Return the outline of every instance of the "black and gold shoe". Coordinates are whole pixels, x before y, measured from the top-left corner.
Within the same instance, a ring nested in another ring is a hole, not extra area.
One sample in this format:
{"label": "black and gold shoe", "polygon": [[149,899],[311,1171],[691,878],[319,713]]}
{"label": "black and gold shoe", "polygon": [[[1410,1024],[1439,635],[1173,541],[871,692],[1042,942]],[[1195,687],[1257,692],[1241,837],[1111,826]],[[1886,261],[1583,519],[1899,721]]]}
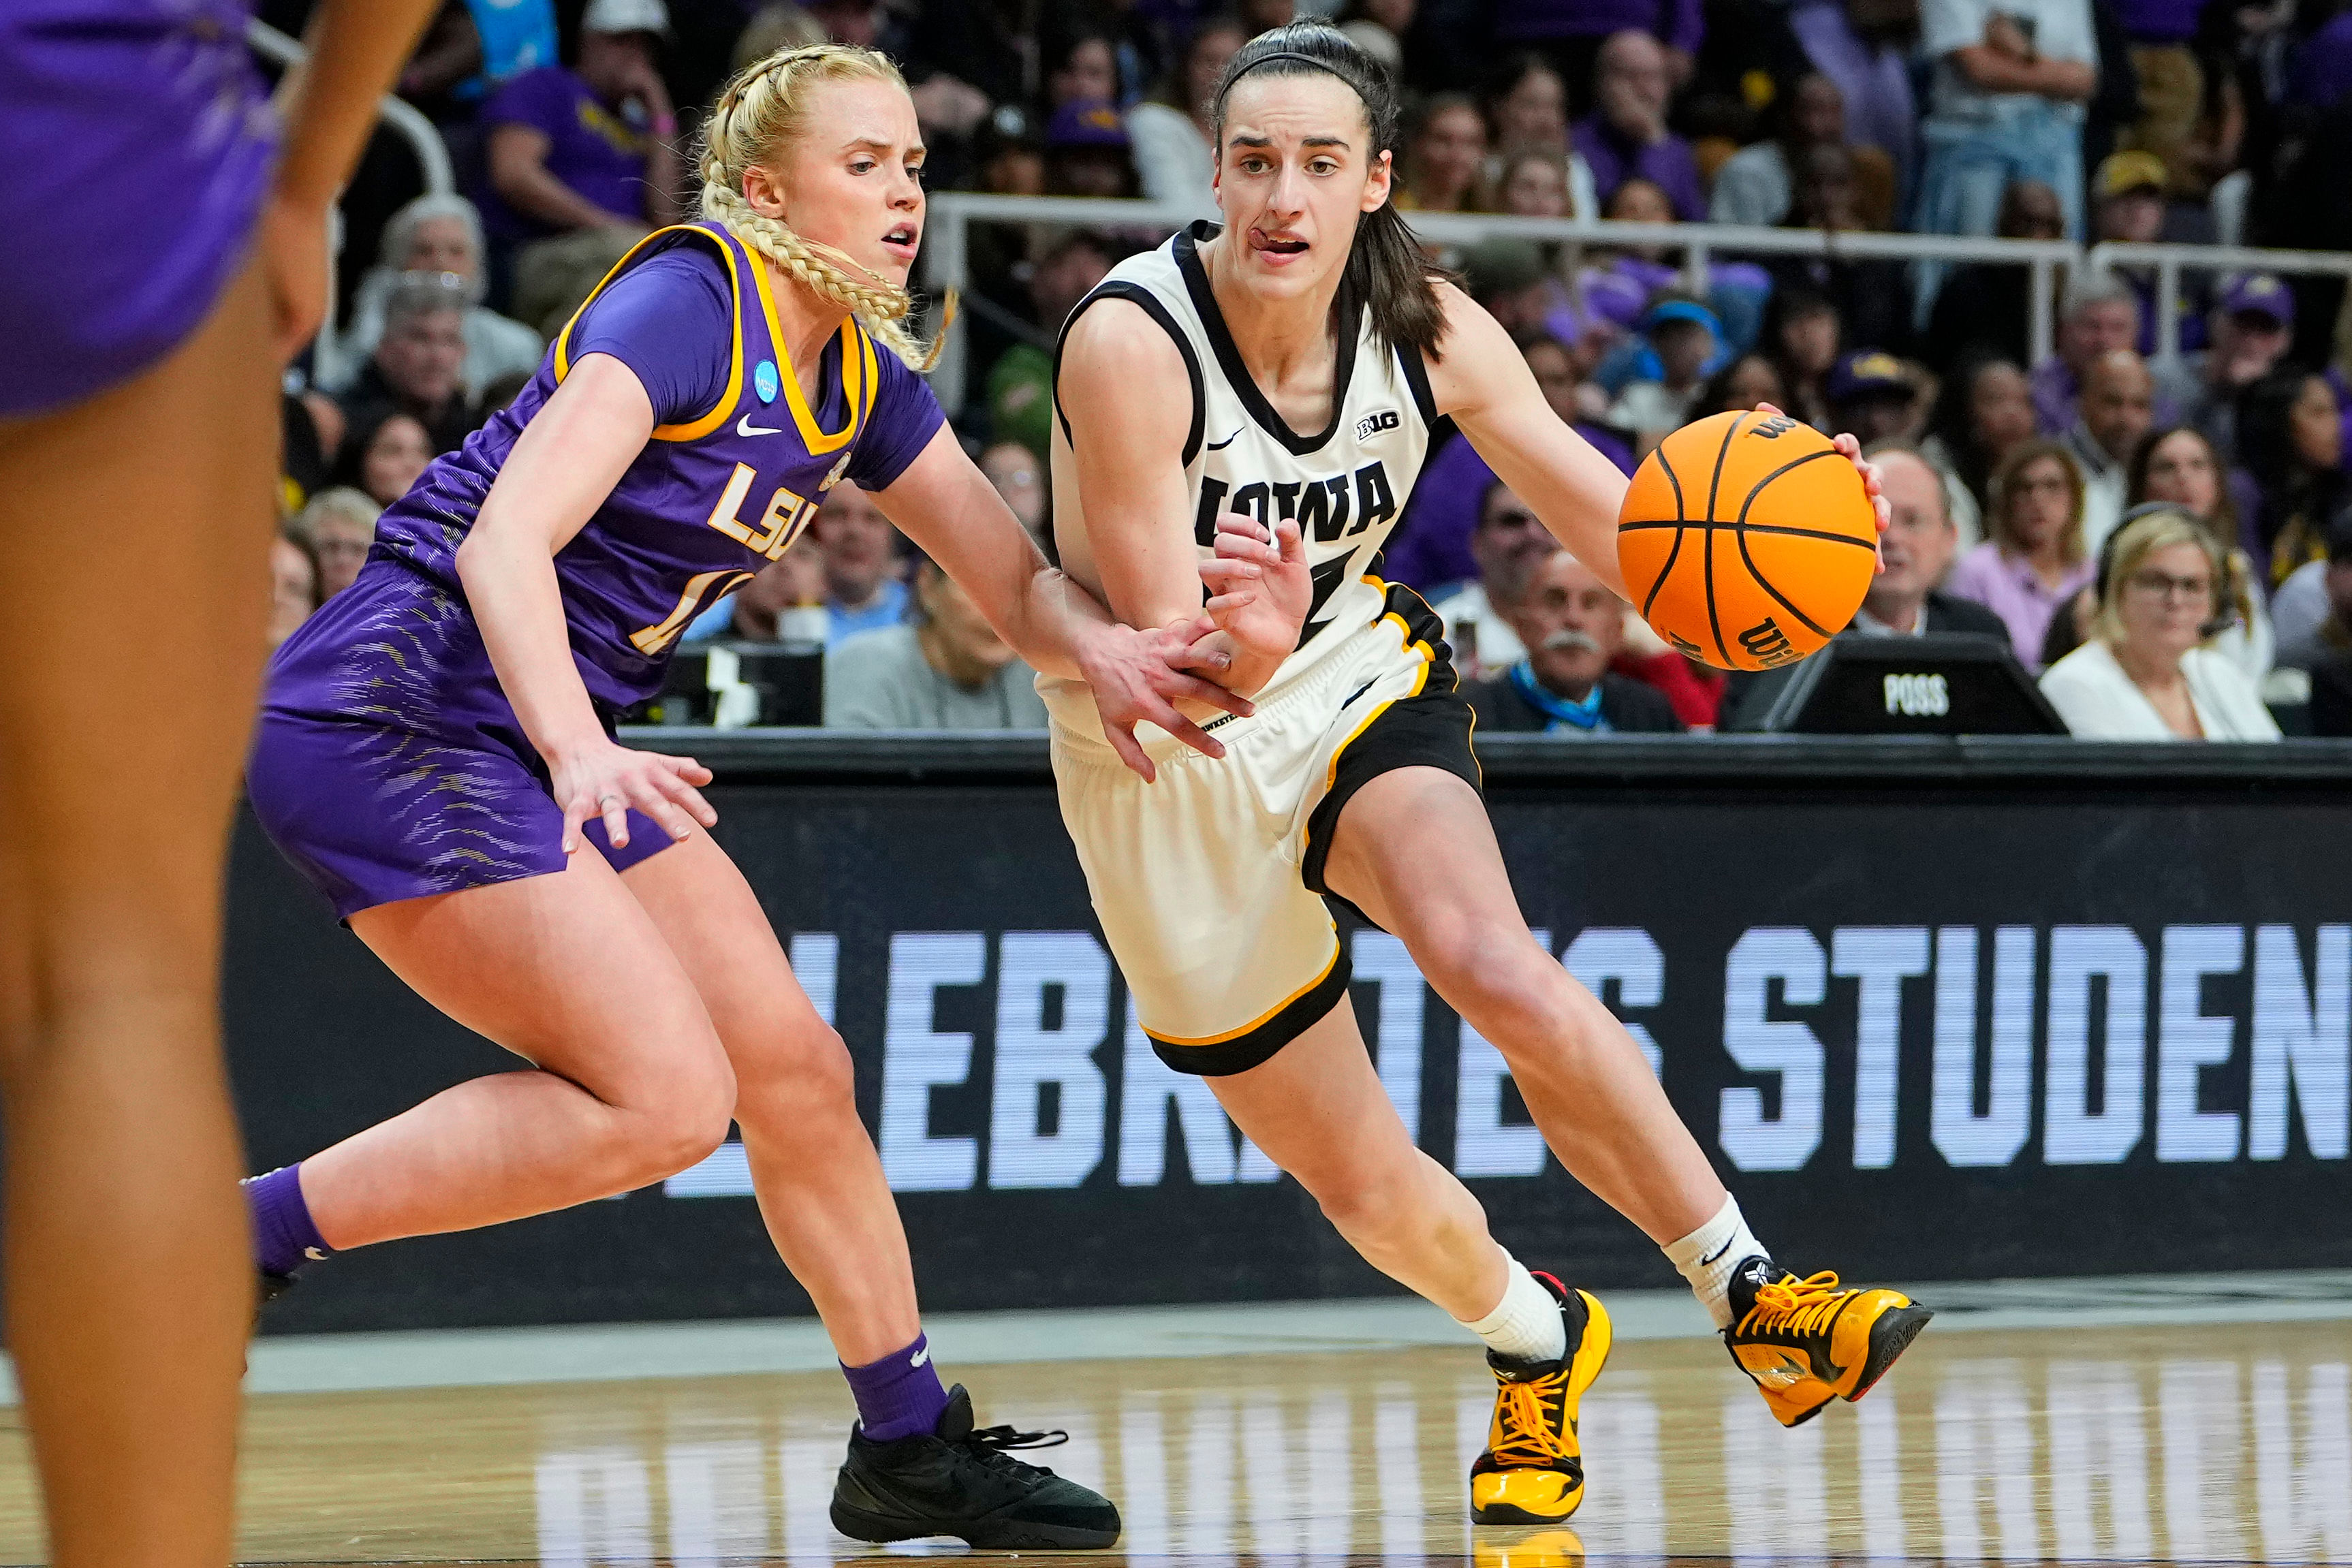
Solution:
{"label": "black and gold shoe", "polygon": [[1722,1334],[1734,1362],[1755,1381],[1777,1420],[1792,1427],[1814,1416],[1834,1396],[1857,1401],[1879,1380],[1932,1317],[1932,1311],[1890,1288],[1842,1286],[1835,1272],[1822,1272],[1801,1279],[1760,1256],[1745,1260],[1733,1278],[1728,1294],[1735,1321]]}
{"label": "black and gold shoe", "polygon": [[1569,1289],[1547,1274],[1533,1276],[1560,1301],[1567,1348],[1561,1360],[1528,1363],[1487,1353],[1498,1388],[1486,1448],[1474,1463],[1470,1475],[1473,1521],[1480,1524],[1551,1525],[1572,1516],[1584,1498],[1584,1476],[1576,1426],[1580,1398],[1600,1374],[1612,1345],[1612,1326],[1605,1310],[1591,1293]]}

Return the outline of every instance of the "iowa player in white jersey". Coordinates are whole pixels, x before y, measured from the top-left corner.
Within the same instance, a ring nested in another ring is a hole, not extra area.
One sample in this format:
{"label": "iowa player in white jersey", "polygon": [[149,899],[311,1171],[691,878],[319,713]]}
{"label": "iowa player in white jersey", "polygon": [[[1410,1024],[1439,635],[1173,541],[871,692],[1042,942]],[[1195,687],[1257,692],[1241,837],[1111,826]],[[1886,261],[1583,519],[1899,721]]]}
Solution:
{"label": "iowa player in white jersey", "polygon": [[1784,1270],[1757,1241],[1624,1028],[1528,934],[1483,805],[1470,723],[1434,615],[1370,569],[1410,490],[1431,426],[1445,415],[1575,555],[1622,592],[1613,542],[1625,479],[1552,414],[1499,324],[1430,270],[1389,198],[1397,104],[1381,68],[1334,28],[1304,23],[1260,35],[1231,61],[1213,101],[1222,229],[1202,224],[1120,267],[1071,315],[1056,361],[1055,534],[1064,564],[1134,626],[1165,626],[1199,615],[1202,577],[1253,715],[1212,721],[1227,754],[1215,760],[1155,737],[1156,783],[1121,767],[1078,686],[1046,681],[1060,798],[1104,929],[1161,1059],[1208,1079],[1242,1130],[1307,1189],[1366,1259],[1446,1310],[1484,1339],[1499,1388],[1487,1447],[1471,1471],[1473,1514],[1480,1522],[1547,1523],[1572,1513],[1584,1491],[1576,1409],[1609,1351],[1609,1318],[1593,1296],[1524,1268],[1491,1238],[1480,1205],[1454,1176],[1415,1149],[1384,1095],[1347,1000],[1348,961],[1322,898],[1341,898],[1402,940],[1437,992],[1504,1055],[1549,1145],[1572,1173],[1655,1239],[1692,1284],[1778,1418],[1792,1426],[1872,1385],[1929,1316],[1902,1293]]}

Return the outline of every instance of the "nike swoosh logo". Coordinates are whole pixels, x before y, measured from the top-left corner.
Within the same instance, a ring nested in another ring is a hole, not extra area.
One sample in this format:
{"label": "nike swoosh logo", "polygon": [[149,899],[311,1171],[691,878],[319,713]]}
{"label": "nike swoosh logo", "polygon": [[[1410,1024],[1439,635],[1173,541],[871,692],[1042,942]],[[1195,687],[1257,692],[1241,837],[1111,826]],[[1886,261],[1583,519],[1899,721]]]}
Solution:
{"label": "nike swoosh logo", "polygon": [[1727,1253],[1736,1238],[1727,1240],[1714,1254],[1703,1258],[1700,1261],[1703,1267],[1710,1266]]}
{"label": "nike swoosh logo", "polygon": [[740,437],[748,437],[781,433],[781,427],[765,427],[753,426],[751,422],[751,417],[747,412],[739,422],[736,427],[736,432]]}
{"label": "nike swoosh logo", "polygon": [[926,1346],[910,1357],[909,1367],[920,1367],[930,1360],[929,1347]]}
{"label": "nike swoosh logo", "polygon": [[1228,446],[1241,434],[1241,430],[1238,426],[1235,431],[1221,441],[1208,443],[1205,449],[1210,450],[1219,450]]}

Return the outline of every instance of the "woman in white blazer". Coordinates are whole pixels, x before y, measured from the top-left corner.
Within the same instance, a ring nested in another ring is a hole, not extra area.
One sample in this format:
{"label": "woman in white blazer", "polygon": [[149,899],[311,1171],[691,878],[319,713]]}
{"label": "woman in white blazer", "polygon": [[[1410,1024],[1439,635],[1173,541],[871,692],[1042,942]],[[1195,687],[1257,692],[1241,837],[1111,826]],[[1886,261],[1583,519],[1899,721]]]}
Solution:
{"label": "woman in white blazer", "polygon": [[2227,573],[2210,532],[2184,511],[2168,507],[2132,518],[2115,535],[2098,585],[2099,604],[2089,641],[2049,668],[2040,687],[2076,737],[2117,740],[2276,741],[2281,733],[2252,684],[2231,659],[2211,647]]}

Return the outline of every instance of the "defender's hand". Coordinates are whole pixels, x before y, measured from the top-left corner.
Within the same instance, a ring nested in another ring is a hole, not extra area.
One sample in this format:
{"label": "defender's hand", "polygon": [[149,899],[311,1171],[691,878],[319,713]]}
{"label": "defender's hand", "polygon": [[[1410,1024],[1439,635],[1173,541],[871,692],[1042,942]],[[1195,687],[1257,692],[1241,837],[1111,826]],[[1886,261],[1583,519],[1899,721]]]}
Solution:
{"label": "defender's hand", "polygon": [[1294,650],[1313,602],[1313,587],[1299,529],[1294,521],[1277,522],[1271,539],[1263,526],[1245,514],[1230,513],[1219,519],[1214,558],[1201,564],[1201,575],[1213,595],[1204,606],[1206,616],[1245,651],[1280,658]]}
{"label": "defender's hand", "polygon": [[1242,717],[1253,712],[1252,704],[1208,679],[1230,672],[1232,655],[1220,648],[1201,646],[1202,639],[1217,629],[1205,616],[1140,631],[1121,626],[1102,626],[1076,649],[1082,677],[1092,692],[1107,739],[1126,764],[1149,784],[1156,779],[1156,768],[1132,732],[1139,722],[1152,722],[1206,756],[1223,758],[1223,747],[1173,705],[1190,699]]}

